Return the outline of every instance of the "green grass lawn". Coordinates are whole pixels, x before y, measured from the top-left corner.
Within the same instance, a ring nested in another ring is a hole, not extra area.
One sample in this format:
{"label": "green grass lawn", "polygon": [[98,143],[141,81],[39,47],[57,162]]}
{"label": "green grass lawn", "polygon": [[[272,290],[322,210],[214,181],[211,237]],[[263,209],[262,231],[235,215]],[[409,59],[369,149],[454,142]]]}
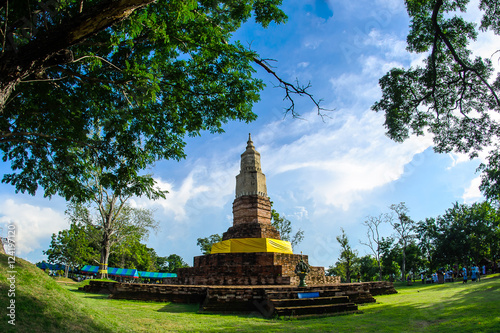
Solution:
{"label": "green grass lawn", "polygon": [[176,332],[372,332],[500,332],[500,275],[483,278],[481,282],[464,284],[460,282],[437,285],[428,285],[416,284],[412,286],[396,285],[399,294],[376,297],[377,303],[360,306],[361,314],[305,319],[264,319],[257,313],[233,314],[198,314],[198,305],[117,300],[107,299],[107,295],[88,294],[77,291],[78,285],[55,281],[29,263],[19,260],[16,264],[16,329],[7,323],[6,308],[9,302],[6,257],[0,255],[0,302],[2,310],[2,317],[0,323],[0,332]]}

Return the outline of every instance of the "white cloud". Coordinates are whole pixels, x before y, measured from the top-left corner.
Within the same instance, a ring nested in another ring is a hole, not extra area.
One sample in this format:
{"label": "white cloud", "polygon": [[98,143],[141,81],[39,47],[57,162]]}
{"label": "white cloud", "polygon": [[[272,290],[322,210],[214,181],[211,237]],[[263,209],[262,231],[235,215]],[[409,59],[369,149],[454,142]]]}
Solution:
{"label": "white cloud", "polygon": [[295,220],[301,220],[308,219],[309,217],[309,213],[306,207],[302,206],[296,206],[295,209],[295,211],[289,216]]}
{"label": "white cloud", "polygon": [[470,160],[469,156],[467,154],[457,153],[448,153],[448,155],[452,161],[452,164],[447,168],[448,170],[451,169],[461,163],[462,163],[466,162]]}
{"label": "white cloud", "polygon": [[50,208],[36,206],[24,203],[17,202],[13,199],[8,199],[0,203],[0,211],[2,212],[0,218],[0,225],[2,225],[5,238],[9,223],[14,223],[16,227],[16,255],[25,255],[35,250],[39,250],[41,246],[40,242],[49,239],[52,234],[68,227],[68,224],[64,217],[61,213]]}
{"label": "white cloud", "polygon": [[[323,204],[348,209],[351,203],[361,198],[363,193],[397,180],[403,175],[405,165],[411,162],[414,156],[428,148],[432,143],[430,138],[412,138],[401,144],[396,144],[385,137],[382,116],[367,110],[360,119],[344,111],[344,117],[328,123],[318,123],[312,131],[308,123],[304,125],[304,131],[302,135],[285,145],[256,147],[261,150],[266,168],[264,172],[271,176],[276,176],[286,173],[298,183],[303,184],[302,189],[319,204]],[[280,129],[275,128],[272,130],[286,133],[285,127]]]}
{"label": "white cloud", "polygon": [[168,216],[173,216],[174,221],[181,224],[189,223],[189,218],[193,216],[203,214],[203,210],[208,207],[222,207],[227,201],[228,196],[234,193],[234,187],[235,177],[238,168],[236,163],[217,163],[215,158],[211,162],[207,162],[207,159],[200,159],[196,161],[193,168],[186,178],[179,181],[180,185],[175,184],[164,180],[160,178],[155,178],[158,186],[163,190],[167,190],[166,199],[160,199],[153,202],[145,198],[135,198],[130,204],[137,206],[144,206],[159,207],[163,215]]}
{"label": "white cloud", "polygon": [[482,195],[479,189],[480,183],[481,185],[481,177],[477,177],[473,179],[472,180],[468,188],[466,188],[462,197],[465,203],[472,203],[477,201],[481,199]]}

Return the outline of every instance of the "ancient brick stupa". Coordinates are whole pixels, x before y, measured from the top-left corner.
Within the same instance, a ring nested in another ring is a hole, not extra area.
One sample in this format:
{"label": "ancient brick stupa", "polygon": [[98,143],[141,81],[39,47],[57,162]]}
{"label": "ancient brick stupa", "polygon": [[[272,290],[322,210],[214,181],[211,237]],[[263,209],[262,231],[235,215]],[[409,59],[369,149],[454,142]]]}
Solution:
{"label": "ancient brick stupa", "polygon": [[[213,245],[211,254],[195,257],[193,267],[179,269],[177,283],[192,285],[283,285],[298,284],[299,279],[294,272],[295,267],[302,257],[307,264],[308,256],[293,254],[290,242],[282,241],[279,233],[271,223],[271,203],[267,194],[266,179],[261,169],[260,154],[256,151],[250,136],[245,151],[241,156],[241,167],[240,172],[236,177],[236,197],[233,203],[233,225],[223,235],[223,241]],[[328,281],[323,267],[312,267],[306,279],[307,284],[325,284],[333,281]]]}

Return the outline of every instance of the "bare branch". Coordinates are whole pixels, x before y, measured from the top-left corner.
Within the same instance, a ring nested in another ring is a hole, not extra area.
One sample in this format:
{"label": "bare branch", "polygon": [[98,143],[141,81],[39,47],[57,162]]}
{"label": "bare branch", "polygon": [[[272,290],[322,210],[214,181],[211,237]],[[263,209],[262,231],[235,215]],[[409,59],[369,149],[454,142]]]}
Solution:
{"label": "bare branch", "polygon": [[292,95],[307,96],[315,105],[319,115],[323,117],[326,116],[321,112],[326,111],[333,111],[320,106],[321,100],[316,100],[310,92],[306,91],[310,88],[310,84],[301,87],[298,83],[294,84],[288,82],[282,79],[272,68],[268,63],[269,59],[258,59],[257,57],[253,57],[254,62],[256,63],[273,76],[278,80],[279,86],[285,90],[285,95],[284,100],[287,100],[292,104],[286,109],[285,114],[291,113],[295,117],[301,117],[295,110],[295,103]]}
{"label": "bare branch", "polygon": [[97,58],[105,62],[119,71],[122,72],[122,69],[121,69],[106,59],[102,57],[95,55],[91,55],[93,56],[83,56],[75,60],[71,61],[71,63],[75,63],[87,58]]}

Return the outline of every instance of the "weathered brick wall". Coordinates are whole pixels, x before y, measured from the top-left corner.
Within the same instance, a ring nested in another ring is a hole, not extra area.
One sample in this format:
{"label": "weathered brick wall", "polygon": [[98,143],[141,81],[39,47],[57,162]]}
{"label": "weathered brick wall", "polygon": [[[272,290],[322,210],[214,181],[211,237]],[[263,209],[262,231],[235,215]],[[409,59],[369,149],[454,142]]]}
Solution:
{"label": "weathered brick wall", "polygon": [[358,304],[376,302],[371,293],[376,290],[379,294],[396,293],[391,282],[374,282],[328,285],[320,285],[304,287],[290,286],[219,286],[207,286],[151,284],[118,283],[99,281],[91,281],[89,285],[84,288],[86,292],[102,293],[103,289],[112,293],[109,298],[118,299],[145,300],[165,302],[188,303],[200,303],[202,308],[207,311],[252,311],[263,304],[263,301],[269,298],[293,299],[298,297],[298,292],[318,292],[320,297],[339,296],[348,296],[351,302]]}
{"label": "weathered brick wall", "polygon": [[205,299],[207,287],[202,287],[194,288],[191,286],[182,286],[155,284],[135,284],[121,283],[115,287],[113,292],[109,297],[113,299],[120,299],[143,300],[164,302],[185,303],[201,303]]}
{"label": "weathered brick wall", "polygon": [[238,238],[271,238],[281,240],[279,233],[274,226],[271,225],[271,205],[268,197],[266,197],[255,195],[247,195],[235,199],[233,203],[233,226],[228,229],[223,235],[223,240]]}
{"label": "weathered brick wall", "polygon": [[242,223],[258,223],[271,224],[271,204],[269,198],[264,196],[254,195],[247,195],[236,198],[233,203],[233,226]]}
{"label": "weathered brick wall", "polygon": [[108,294],[113,293],[114,291],[115,286],[119,284],[118,282],[104,281],[95,281],[91,280],[88,285],[79,288],[79,290],[83,290],[83,291],[91,293]]}
{"label": "weathered brick wall", "polygon": [[[307,263],[309,257],[294,254],[272,253],[220,253],[194,257],[194,267],[188,268],[183,268],[178,270],[178,279],[169,281],[172,283],[196,285],[278,285],[282,284],[287,285],[298,285],[299,280],[294,271],[297,264],[301,258]],[[337,283],[332,279],[326,279],[323,267],[311,267],[311,271],[306,278],[306,283],[311,284],[318,284]]]}
{"label": "weathered brick wall", "polygon": [[397,292],[394,287],[392,282],[386,281],[374,281],[372,282],[364,282],[361,284],[367,285],[370,292],[373,296],[382,295],[394,294],[397,293]]}
{"label": "weathered brick wall", "polygon": [[269,238],[276,239],[280,240],[281,238],[279,233],[273,225],[262,223],[240,223],[228,228],[228,230],[223,233],[223,240],[233,239],[238,238]]}

